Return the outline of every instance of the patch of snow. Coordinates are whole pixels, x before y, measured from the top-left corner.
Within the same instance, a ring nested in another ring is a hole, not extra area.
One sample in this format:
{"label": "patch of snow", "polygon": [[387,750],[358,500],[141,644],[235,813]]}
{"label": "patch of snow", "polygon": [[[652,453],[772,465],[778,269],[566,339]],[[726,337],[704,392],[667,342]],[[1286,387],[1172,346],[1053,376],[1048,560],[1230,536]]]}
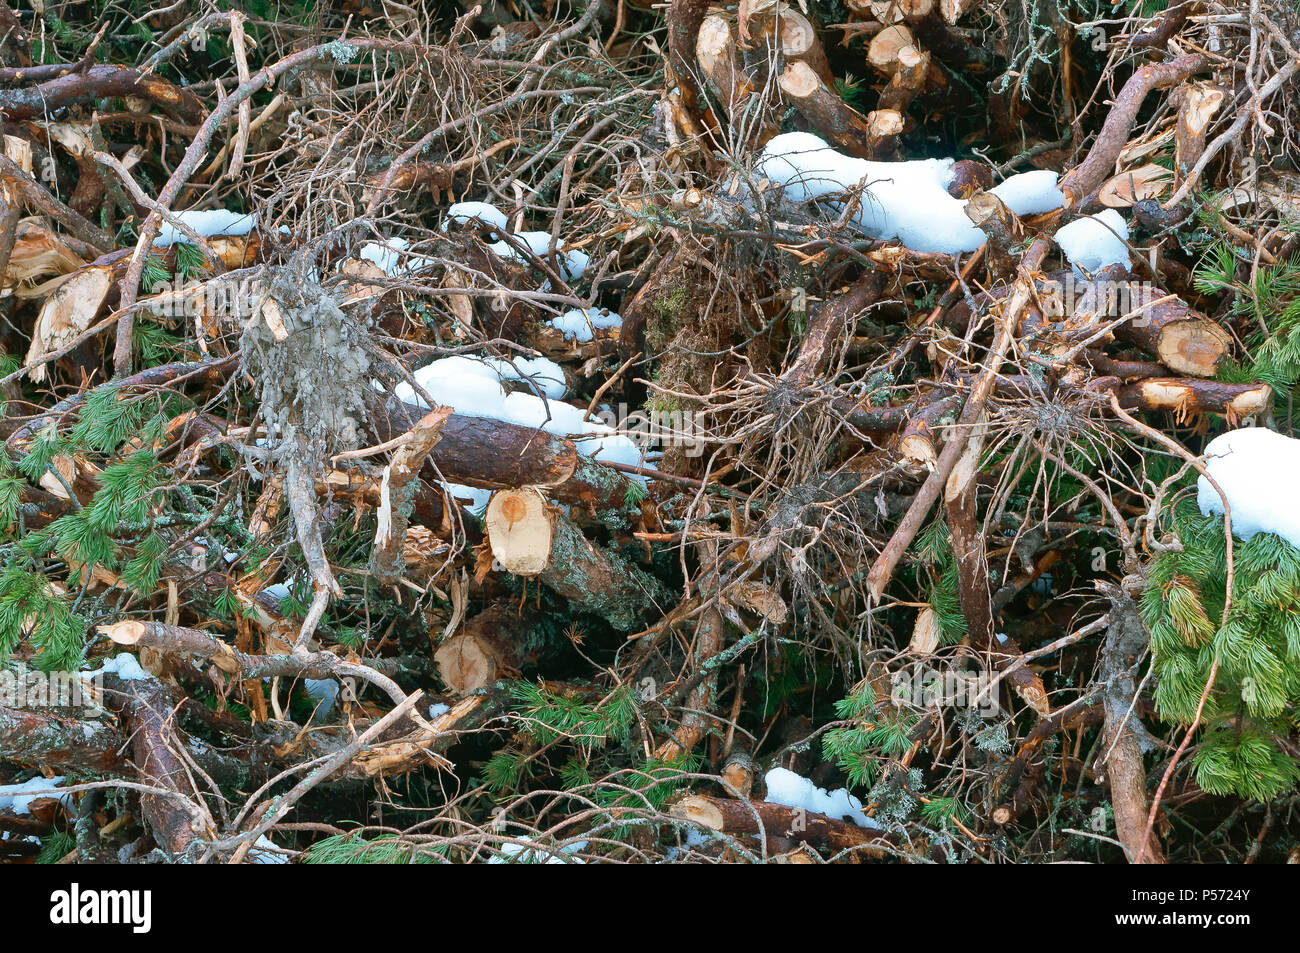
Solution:
{"label": "patch of snow", "polygon": [[405,254],[410,244],[404,239],[397,237],[390,237],[381,242],[366,242],[358,252],[359,257],[374,264],[391,277],[402,277],[421,270],[433,263],[430,259],[422,257],[413,257]]}
{"label": "patch of snow", "polygon": [[571,309],[548,322],[551,326],[562,332],[566,339],[573,339],[579,342],[592,341],[595,329],[620,328],[623,320],[619,314],[604,308],[592,309]]}
{"label": "patch of snow", "polygon": [[247,863],[255,864],[287,864],[291,861],[287,855],[279,852],[279,847],[263,834],[257,840],[246,856]]}
{"label": "patch of snow", "polygon": [[[561,848],[529,847],[522,843],[504,843],[500,845],[500,855],[491,857],[488,864],[522,863],[527,864],[585,864],[584,859],[568,856],[586,850],[587,840],[570,843]],[[532,844],[533,840],[530,836],[522,836],[517,840]]]}
{"label": "patch of snow", "polygon": [[[546,357],[528,358],[516,357],[511,360],[454,355],[437,360],[414,371],[414,379],[440,403],[444,402],[437,392],[453,392],[469,377],[489,382],[489,386],[478,395],[486,404],[495,405],[502,381],[524,382],[532,391],[544,394],[548,399],[557,400],[563,397],[568,390],[563,368]],[[401,382],[394,389],[398,397],[406,402],[423,404],[409,383]],[[463,400],[477,401],[473,392],[464,395]],[[459,413],[469,413],[458,408]]]}
{"label": "patch of snow", "polygon": [[[953,159],[929,159],[898,162],[874,162],[844,155],[830,148],[822,139],[807,133],[786,133],[769,140],[756,167],[758,174],[785,188],[785,196],[796,203],[832,197],[831,206],[837,212],[843,204],[833,199],[860,185],[864,188],[854,219],[859,228],[872,238],[900,239],[907,248],[920,252],[957,253],[973,251],[984,243],[984,236],[965,214],[966,201],[948,195],[947,186],[952,180]],[[1059,207],[1064,202],[1053,173],[1038,170],[1011,177],[991,190],[1017,215],[1035,214]]]}
{"label": "patch of snow", "polygon": [[[1300,511],[1293,482],[1300,469],[1300,440],[1290,438],[1263,427],[1244,427],[1224,433],[1210,441],[1205,450],[1205,469],[1222,489],[1230,505],[1233,534],[1244,541],[1261,532],[1274,533],[1300,549]],[[1198,478],[1198,505],[1203,515],[1223,514],[1223,501],[1212,485],[1203,476]]]}
{"label": "patch of snow", "polygon": [[91,670],[82,670],[80,674],[84,677],[91,677],[102,674],[113,674],[126,681],[139,680],[146,680],[153,677],[150,673],[143,669],[134,655],[123,653],[112,659],[107,660],[99,668]]}
{"label": "patch of snow", "polygon": [[567,394],[567,383],[563,369],[555,362],[545,357],[528,358],[514,357],[508,360],[490,358],[484,359],[483,363],[503,380],[509,380],[526,384],[531,392],[544,394],[549,400],[560,400]]}
{"label": "patch of snow", "polygon": [[778,767],[771,770],[765,775],[767,790],[766,802],[802,809],[840,820],[849,820],[861,827],[880,829],[880,825],[863,813],[861,801],[843,788],[828,792],[811,781],[787,769]]}
{"label": "patch of snow", "polygon": [[[257,225],[257,213],[240,213],[222,209],[212,210],[193,210],[176,213],[174,217],[202,237],[207,238],[218,236],[239,236],[247,234]],[[154,243],[155,247],[169,247],[177,243],[189,243],[189,239],[169,221],[164,220]]]}
{"label": "patch of snow", "polygon": [[1084,273],[1093,274],[1110,265],[1120,264],[1126,267],[1130,265],[1129,253],[1125,243],[1129,236],[1128,225],[1118,211],[1109,208],[1095,215],[1077,219],[1060,228],[1053,237],[1080,278]]}
{"label": "patch of snow", "polygon": [[46,793],[57,787],[66,779],[62,775],[52,778],[36,777],[20,784],[0,785],[0,810],[9,810],[16,815],[25,815],[30,813],[30,804],[36,800],[49,797],[56,798],[66,805],[70,802],[71,794]]}
{"label": "patch of snow", "polygon": [[428,718],[437,718],[445,714],[450,710],[450,706],[444,703],[436,703],[431,705],[428,714]]}
{"label": "patch of snow", "polygon": [[445,232],[449,223],[466,224],[475,220],[496,230],[503,233],[508,232],[508,217],[496,207],[488,203],[473,201],[453,203],[448,210],[447,222],[442,227]]}
{"label": "patch of snow", "polygon": [[278,600],[282,600],[291,596],[291,589],[289,584],[281,582],[272,584],[262,589],[260,593],[270,598]]}
{"label": "patch of snow", "polygon": [[340,686],[334,678],[318,679],[307,679],[302,680],[308,696],[317,701],[313,714],[326,718],[334,710]]}
{"label": "patch of snow", "polygon": [[1060,208],[1064,202],[1064,196],[1057,186],[1059,175],[1052,170],[1040,169],[1011,176],[990,190],[1018,215],[1033,215],[1042,214]]}
{"label": "patch of snow", "polygon": [[[502,240],[489,246],[492,251],[500,257],[528,263],[532,260],[517,247],[520,243],[540,259],[546,261],[551,240],[551,233],[547,231],[527,231],[515,233],[510,240]],[[556,256],[561,268],[561,275],[567,281],[580,280],[588,265],[591,258],[582,250],[568,248],[566,241],[558,240],[556,250]]]}
{"label": "patch of snow", "polygon": [[[457,414],[498,419],[521,426],[541,429],[556,436],[573,438],[580,452],[599,461],[639,465],[642,457],[640,448],[628,437],[601,423],[584,420],[584,409],[548,397],[545,401],[537,394],[519,391],[507,393],[498,377],[498,371],[482,361],[461,356],[440,359],[415,371],[413,377],[437,404],[452,406]],[[394,388],[395,394],[404,401],[424,407],[424,402],[407,383]],[[557,372],[559,367],[547,361]]]}
{"label": "patch of snow", "polygon": [[493,491],[488,489],[476,488],[458,484],[444,482],[442,485],[445,492],[458,502],[465,500],[470,501],[462,505],[473,511],[478,511],[484,508],[488,503]]}

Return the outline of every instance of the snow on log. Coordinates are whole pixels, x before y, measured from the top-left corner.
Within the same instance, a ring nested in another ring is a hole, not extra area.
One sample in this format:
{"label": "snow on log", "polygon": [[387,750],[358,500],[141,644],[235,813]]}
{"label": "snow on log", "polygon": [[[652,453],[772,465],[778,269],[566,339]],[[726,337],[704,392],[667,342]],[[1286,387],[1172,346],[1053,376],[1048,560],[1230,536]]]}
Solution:
{"label": "snow on log", "polygon": [[[910,250],[951,254],[973,251],[983,244],[986,236],[965,216],[966,202],[949,194],[947,188],[953,178],[953,159],[930,159],[895,162],[875,162],[848,156],[829,148],[824,140],[807,133],[787,133],[771,139],[764,149],[756,170],[760,175],[785,188],[785,198],[798,203],[827,198],[837,212],[842,208],[843,194],[860,186],[863,194],[853,221],[871,238],[899,238]],[[1015,175],[989,190],[1017,215],[1033,215],[1059,208],[1063,197],[1056,187],[1056,175],[1046,169]]]}
{"label": "snow on log", "polygon": [[[561,503],[581,505],[594,513],[625,510],[628,497],[636,492],[632,487],[640,482],[598,462],[580,451],[573,441],[523,426],[489,418],[454,414],[447,419],[430,458],[449,483],[488,489],[510,489],[525,486],[544,487],[547,494]],[[410,429],[425,412],[408,404],[383,405],[378,396],[370,410],[379,440],[387,440]]]}
{"label": "snow on log", "polygon": [[[496,361],[454,356],[436,361],[415,371],[414,379],[427,394],[440,405],[453,407],[458,415],[492,418],[560,436],[574,438],[580,451],[598,461],[638,466],[642,464],[642,451],[630,438],[601,423],[587,420],[584,410],[559,400],[565,390],[563,371],[549,359],[543,358]],[[400,383],[393,392],[403,401],[423,406],[426,398],[407,383]],[[520,382],[528,390],[506,392],[504,382]]]}
{"label": "snow on log", "polygon": [[[257,214],[237,212],[223,209],[209,210],[190,210],[173,213],[172,218],[203,238],[222,236],[243,236],[251,232],[257,225]],[[189,240],[179,226],[164,218],[153,244],[157,247],[169,247],[177,243],[188,243]]]}
{"label": "snow on log", "polygon": [[[1261,427],[1243,427],[1215,437],[1205,448],[1205,470],[1226,496],[1230,510],[1233,535],[1246,541],[1258,533],[1273,533],[1300,548],[1300,506],[1296,505],[1295,474],[1300,473],[1300,441]],[[1198,480],[1198,506],[1204,515],[1224,513],[1224,500],[1203,474]]]}
{"label": "snow on log", "polygon": [[846,851],[866,857],[884,857],[891,853],[892,844],[886,835],[819,814],[768,802],[752,802],[739,799],[693,794],[680,799],[668,809],[672,816],[708,829],[735,836],[765,834],[767,853],[781,854],[805,843],[837,852]]}
{"label": "snow on log", "polygon": [[1131,263],[1126,242],[1129,236],[1128,225],[1119,212],[1112,208],[1108,208],[1098,214],[1075,220],[1060,228],[1054,235],[1055,240],[1079,276],[1091,275],[1111,265],[1121,265],[1127,269]]}

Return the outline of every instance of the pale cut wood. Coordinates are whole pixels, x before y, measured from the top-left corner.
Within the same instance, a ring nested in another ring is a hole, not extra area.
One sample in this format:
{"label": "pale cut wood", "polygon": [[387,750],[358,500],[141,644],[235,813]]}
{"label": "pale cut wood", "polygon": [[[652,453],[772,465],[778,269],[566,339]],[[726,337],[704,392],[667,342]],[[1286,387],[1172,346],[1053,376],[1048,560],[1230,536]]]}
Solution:
{"label": "pale cut wood", "polygon": [[550,561],[553,532],[552,517],[541,494],[531,489],[500,491],[494,494],[488,506],[486,516],[486,529],[493,556],[505,570],[516,575],[533,577],[545,570]]}
{"label": "pale cut wood", "polygon": [[899,53],[904,47],[915,47],[912,32],[904,25],[898,24],[886,27],[873,37],[868,48],[868,62],[875,70],[891,76],[899,64]]}
{"label": "pale cut wood", "polygon": [[784,98],[820,133],[836,148],[862,158],[874,159],[879,157],[871,149],[872,129],[869,121],[845,102],[805,61],[795,61],[787,65],[778,82]]}
{"label": "pale cut wood", "polygon": [[465,622],[462,628],[436,649],[434,657],[441,678],[456,695],[466,695],[487,687],[502,678],[517,676],[521,656],[520,647],[527,632],[527,622],[511,604],[497,603],[489,606]]}
{"label": "pale cut wood", "polygon": [[955,25],[961,17],[972,4],[972,0],[939,0],[939,8],[941,16],[950,25]]}

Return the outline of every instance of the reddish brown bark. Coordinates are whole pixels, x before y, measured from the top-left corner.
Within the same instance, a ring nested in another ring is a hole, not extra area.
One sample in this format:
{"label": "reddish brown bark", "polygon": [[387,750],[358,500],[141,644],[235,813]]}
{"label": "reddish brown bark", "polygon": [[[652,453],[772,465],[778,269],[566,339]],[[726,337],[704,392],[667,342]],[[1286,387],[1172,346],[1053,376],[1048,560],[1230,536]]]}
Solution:
{"label": "reddish brown bark", "polygon": [[197,123],[204,117],[203,105],[192,92],[178,88],[158,75],[147,75],[128,67],[100,64],[79,73],[72,73],[51,79],[23,89],[0,91],[0,110],[7,119],[16,120],[38,117],[56,109],[109,97],[137,97],[154,102],[186,123]]}

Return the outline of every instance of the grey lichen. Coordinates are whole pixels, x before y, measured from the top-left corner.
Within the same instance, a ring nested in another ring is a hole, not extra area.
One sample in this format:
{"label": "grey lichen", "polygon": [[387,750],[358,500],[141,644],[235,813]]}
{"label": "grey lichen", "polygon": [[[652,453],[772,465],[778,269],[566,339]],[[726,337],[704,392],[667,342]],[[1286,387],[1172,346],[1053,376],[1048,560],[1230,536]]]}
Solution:
{"label": "grey lichen", "polygon": [[365,396],[370,386],[370,357],[363,345],[365,330],[360,321],[347,315],[314,277],[287,268],[270,282],[268,294],[278,305],[287,336],[279,341],[262,316],[254,317],[245,328],[242,341],[244,366],[259,383],[263,418],[275,435],[274,446],[296,453],[300,440],[312,460],[360,445],[365,417]]}

